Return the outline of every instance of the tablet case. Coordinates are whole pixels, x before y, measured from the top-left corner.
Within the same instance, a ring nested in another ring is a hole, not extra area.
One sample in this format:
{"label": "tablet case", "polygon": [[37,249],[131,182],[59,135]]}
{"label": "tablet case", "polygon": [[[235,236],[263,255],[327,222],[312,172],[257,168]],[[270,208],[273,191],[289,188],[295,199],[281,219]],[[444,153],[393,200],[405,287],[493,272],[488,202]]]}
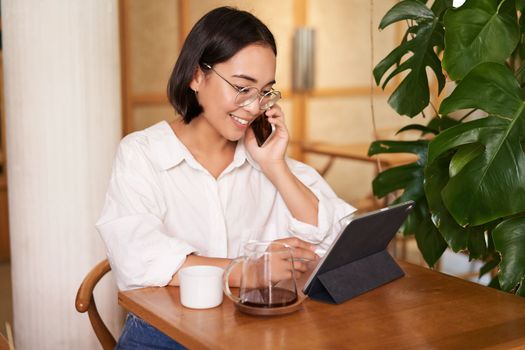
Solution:
{"label": "tablet case", "polygon": [[306,294],[312,299],[334,304],[339,304],[361,294],[404,276],[404,273],[387,251],[387,246],[405,220],[414,203],[408,202],[392,207],[383,209],[353,220],[338,238],[329,252],[326,260],[322,265],[306,290]]}

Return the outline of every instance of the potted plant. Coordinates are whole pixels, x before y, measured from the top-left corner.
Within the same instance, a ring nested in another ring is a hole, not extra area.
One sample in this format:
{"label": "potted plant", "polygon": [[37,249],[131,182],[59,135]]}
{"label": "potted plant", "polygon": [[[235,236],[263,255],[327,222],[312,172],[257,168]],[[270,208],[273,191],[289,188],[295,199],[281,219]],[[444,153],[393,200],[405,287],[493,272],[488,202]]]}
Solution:
{"label": "potted plant", "polygon": [[[424,0],[404,0],[395,4],[385,15],[379,26],[380,30],[402,20],[408,25],[401,43],[376,66],[373,72],[376,83],[384,88],[397,75],[402,78],[389,99],[390,106],[399,114],[411,118],[421,113],[430,104],[434,107],[434,115],[425,125],[411,124],[398,131],[415,130],[421,131],[421,139],[413,141],[376,141],[371,144],[369,154],[408,152],[419,156],[416,162],[382,171],[373,181],[373,192],[380,198],[392,192],[402,192],[397,201],[414,200],[418,204],[403,228],[405,234],[414,234],[419,248],[426,262],[432,267],[448,246],[455,252],[465,251],[471,259],[480,259],[486,262],[480,271],[480,276],[499,266],[498,275],[492,280],[491,285],[525,297],[525,96],[523,87],[525,82],[525,18],[521,14],[525,6],[525,0],[468,0],[458,8],[452,7],[452,0],[435,0],[429,4]],[[430,87],[427,72],[436,77],[438,94],[443,92],[445,85],[453,87],[453,91],[437,107],[430,103]],[[429,134],[434,137],[422,137]]]}

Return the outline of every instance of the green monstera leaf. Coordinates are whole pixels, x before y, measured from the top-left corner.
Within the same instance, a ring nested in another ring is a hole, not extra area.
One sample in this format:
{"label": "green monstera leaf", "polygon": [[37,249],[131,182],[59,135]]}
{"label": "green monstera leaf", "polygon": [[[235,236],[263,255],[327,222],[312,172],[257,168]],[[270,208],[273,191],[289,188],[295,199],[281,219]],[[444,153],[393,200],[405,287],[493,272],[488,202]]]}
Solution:
{"label": "green monstera leaf", "polygon": [[403,189],[407,192],[412,193],[404,200],[416,200],[416,197],[421,197],[424,193],[422,188],[423,176],[423,168],[426,163],[428,145],[428,141],[424,140],[416,141],[380,141],[373,142],[370,146],[368,153],[369,156],[385,153],[411,153],[417,155],[418,159],[416,162],[387,169],[379,174],[373,181],[372,185],[374,194],[379,197],[383,197],[398,190]]}
{"label": "green monstera leaf", "polygon": [[429,267],[434,267],[437,262],[447,248],[447,244],[438,230],[432,223],[428,206],[424,202],[417,206],[416,207],[414,213],[413,226],[418,225],[413,230],[418,248]]}
{"label": "green monstera leaf", "polygon": [[460,80],[475,66],[484,62],[491,62],[504,63],[517,45],[520,38],[520,33],[516,13],[515,0],[468,0],[461,8],[448,10],[444,16],[445,34],[445,48],[442,65],[452,80]]}
{"label": "green monstera leaf", "polygon": [[501,288],[506,291],[514,291],[516,288],[516,293],[525,297],[525,217],[521,217],[511,218],[502,222],[493,230],[492,235],[496,250],[500,252],[502,259],[501,259],[499,280]]}
{"label": "green monstera leaf", "polygon": [[[383,29],[389,25],[399,21],[412,20],[416,23],[408,28],[402,43],[385,57],[382,61],[378,63],[373,72],[376,84],[380,84],[382,78],[391,67],[396,67],[385,79],[382,85],[383,89],[393,77],[408,70],[410,71],[389,98],[388,103],[399,114],[413,117],[419,113],[429,104],[430,96],[426,67],[430,67],[434,72],[437,78],[439,92],[444,88],[445,78],[442,72],[440,60],[433,48],[443,49],[443,29],[438,17],[423,3],[413,0],[406,0],[400,2],[390,9],[381,21],[379,28]],[[410,57],[401,63],[402,57],[410,53]]]}
{"label": "green monstera leaf", "polygon": [[433,267],[443,253],[447,246],[445,241],[432,222],[423,187],[424,171],[427,157],[428,141],[424,140],[418,141],[377,141],[372,143],[368,153],[370,156],[384,153],[410,153],[415,154],[419,157],[416,162],[391,168],[384,171],[377,175],[372,184],[374,194],[379,197],[383,197],[391,193],[399,190],[403,190],[402,194],[396,199],[396,202],[404,202],[412,199],[416,204],[414,209],[407,219],[402,229],[405,235],[411,234],[415,235],[418,247],[428,265]]}
{"label": "green monstera leaf", "polygon": [[431,9],[436,15],[437,16],[442,16],[446,11],[448,9],[453,7],[453,1],[451,0],[435,0],[433,4],[432,5]]}
{"label": "green monstera leaf", "polygon": [[440,132],[444,130],[454,126],[460,124],[460,122],[454,119],[447,116],[439,116],[441,117],[436,116],[428,123],[427,127],[436,130]]}
{"label": "green monstera leaf", "polygon": [[456,120],[446,116],[437,117],[437,116],[430,120],[430,121],[426,126],[419,124],[410,124],[403,127],[396,132],[396,135],[406,131],[417,130],[421,131],[421,135],[423,136],[427,134],[432,134],[436,135],[440,132],[446,129],[461,123]]}
{"label": "green monstera leaf", "polygon": [[525,211],[525,155],[523,149],[523,143],[525,132],[525,103],[518,83],[509,69],[502,65],[494,63],[483,63],[474,68],[459,84],[453,92],[441,105],[440,112],[446,114],[455,110],[470,108],[478,108],[487,112],[491,116],[454,126],[440,133],[429,145],[428,162],[429,166],[448,151],[456,152],[449,166],[449,179],[441,192],[443,203],[457,223],[464,227],[481,225],[500,218],[507,217]]}
{"label": "green monstera leaf", "polygon": [[441,157],[426,167],[425,172],[425,180],[424,185],[426,197],[431,214],[432,221],[447,243],[455,252],[462,251],[468,251],[471,259],[484,257],[487,253],[487,247],[484,236],[485,228],[482,226],[464,228],[458,224],[450,214],[442,201],[441,192],[443,188],[449,180],[449,173],[448,166],[451,162],[453,157],[452,152],[448,152],[445,156]]}
{"label": "green monstera leaf", "polygon": [[[450,96],[443,101],[436,116],[427,125],[409,124],[398,132],[415,131],[434,138],[430,141],[378,141],[371,144],[369,155],[384,153],[413,153],[419,156],[418,161],[383,171],[373,181],[374,194],[381,197],[391,193],[400,193],[396,201],[414,200],[417,204],[403,226],[404,234],[414,234],[419,248],[428,264],[432,267],[448,245],[455,251],[468,251],[470,259],[482,259],[485,263],[479,272],[481,276],[500,266],[499,275],[491,280],[491,286],[525,296],[525,32],[525,0],[468,0],[458,9],[451,8],[453,0],[400,0],[386,13],[379,26],[381,30],[396,22],[405,21],[408,27],[400,44],[376,66],[373,72],[376,83],[384,88],[396,77],[400,80],[388,101],[398,114],[414,117],[429,105],[429,82],[426,77],[433,72],[437,78],[438,94],[442,91],[444,84],[443,70],[447,72],[451,82],[457,84]],[[459,120],[448,118],[465,109],[472,109]],[[483,112],[482,117],[476,116],[473,111]]]}

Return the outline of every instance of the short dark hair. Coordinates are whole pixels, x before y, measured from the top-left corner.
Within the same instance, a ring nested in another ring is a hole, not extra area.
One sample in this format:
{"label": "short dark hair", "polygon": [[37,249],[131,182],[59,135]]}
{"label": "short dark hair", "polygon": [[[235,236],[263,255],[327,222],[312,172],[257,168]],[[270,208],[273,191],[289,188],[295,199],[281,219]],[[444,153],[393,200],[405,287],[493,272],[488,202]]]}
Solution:
{"label": "short dark hair", "polygon": [[203,63],[211,65],[227,61],[242,49],[252,44],[258,44],[270,47],[276,56],[277,52],[274,38],[269,28],[251,13],[230,7],[219,7],[207,13],[196,23],[186,38],[169,80],[167,89],[168,99],[178,113],[182,115],[185,123],[190,123],[192,119],[199,115],[204,110],[198,102],[194,93],[189,86],[198,65],[204,72],[208,70]]}

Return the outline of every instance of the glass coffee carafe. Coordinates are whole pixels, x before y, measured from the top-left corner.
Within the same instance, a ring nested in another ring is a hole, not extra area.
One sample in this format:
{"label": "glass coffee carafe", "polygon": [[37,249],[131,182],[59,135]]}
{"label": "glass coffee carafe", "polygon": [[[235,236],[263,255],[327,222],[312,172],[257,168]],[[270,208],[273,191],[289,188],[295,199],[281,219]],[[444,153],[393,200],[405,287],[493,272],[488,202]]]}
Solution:
{"label": "glass coffee carafe", "polygon": [[[250,242],[244,245],[244,255],[233,260],[226,269],[224,275],[224,291],[227,296],[235,302],[251,307],[262,308],[272,308],[288,306],[297,302],[298,298],[292,252],[292,248],[285,244],[274,242]],[[228,282],[231,271],[240,264],[241,270],[239,296],[232,294]]]}

